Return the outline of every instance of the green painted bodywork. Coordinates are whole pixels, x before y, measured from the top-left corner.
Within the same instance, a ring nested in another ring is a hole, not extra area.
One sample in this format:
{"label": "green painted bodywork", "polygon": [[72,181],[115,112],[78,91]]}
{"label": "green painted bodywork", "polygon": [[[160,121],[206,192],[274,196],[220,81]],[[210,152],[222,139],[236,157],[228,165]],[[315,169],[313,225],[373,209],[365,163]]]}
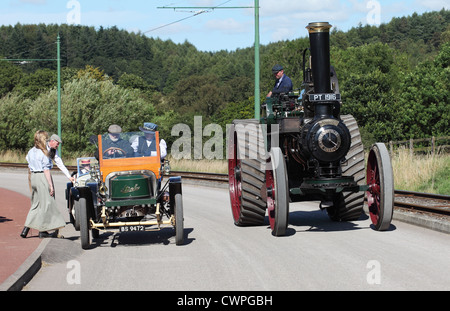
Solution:
{"label": "green painted bodywork", "polygon": [[110,179],[111,191],[111,200],[136,199],[149,198],[152,194],[150,180],[148,176],[142,175],[127,175],[123,176],[116,176]]}

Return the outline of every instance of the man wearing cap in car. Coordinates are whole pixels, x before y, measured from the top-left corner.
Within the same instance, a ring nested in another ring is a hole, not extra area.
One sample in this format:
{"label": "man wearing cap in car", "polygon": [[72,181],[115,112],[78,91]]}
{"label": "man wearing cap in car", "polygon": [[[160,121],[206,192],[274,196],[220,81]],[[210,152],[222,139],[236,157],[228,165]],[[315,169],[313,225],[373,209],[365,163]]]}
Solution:
{"label": "man wearing cap in car", "polygon": [[278,64],[272,68],[272,73],[274,76],[276,80],[274,87],[267,95],[266,97],[270,97],[281,94],[282,93],[288,93],[292,91],[293,89],[293,84],[291,80],[288,76],[284,74],[284,70],[282,66]]}
{"label": "man wearing cap in car", "polygon": [[75,178],[71,176],[69,172],[58,153],[57,149],[60,144],[62,144],[62,140],[61,139],[57,134],[53,134],[50,138],[49,142],[47,144],[47,149],[49,152],[49,157],[54,161],[57,166],[63,173],[71,182],[74,182]]}
{"label": "man wearing cap in car", "polygon": [[[131,146],[133,149],[136,157],[151,156],[156,155],[156,149],[157,143],[155,139],[155,133],[159,127],[153,123],[144,123],[143,127],[138,127],[143,133],[144,131],[144,136],[139,137],[132,142]],[[159,146],[160,146],[161,160],[165,158],[167,154],[167,145],[164,139],[160,139]]]}
{"label": "man wearing cap in car", "polygon": [[103,158],[114,158],[129,157],[133,157],[133,150],[128,142],[122,139],[119,135],[122,133],[122,129],[119,125],[113,124],[108,129],[108,137],[102,140]]}

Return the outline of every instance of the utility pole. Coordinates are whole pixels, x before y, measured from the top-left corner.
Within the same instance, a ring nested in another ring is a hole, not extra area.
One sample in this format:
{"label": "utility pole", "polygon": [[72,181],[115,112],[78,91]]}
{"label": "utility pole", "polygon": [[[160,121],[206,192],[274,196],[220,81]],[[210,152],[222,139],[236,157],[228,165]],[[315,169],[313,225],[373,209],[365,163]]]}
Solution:
{"label": "utility pole", "polygon": [[258,120],[260,119],[260,44],[259,21],[259,0],[255,0],[255,93],[255,119]]}
{"label": "utility pole", "polygon": [[[260,44],[259,21],[259,0],[254,0],[255,4],[254,7],[249,6],[231,7],[215,6],[217,7],[170,7],[166,6],[162,7],[156,7],[159,9],[196,9],[205,10],[228,9],[235,9],[254,8],[255,12],[255,90],[254,94],[255,98],[255,119],[260,120]],[[204,13],[205,12],[200,12],[196,14]]]}
{"label": "utility pole", "polygon": [[[39,61],[37,62],[52,61],[56,61],[57,63],[57,82],[58,110],[58,121],[57,119],[58,127],[58,136],[62,137],[61,136],[61,67],[60,46],[60,37],[58,33],[57,42],[57,58],[55,59],[0,59],[0,61],[22,62],[32,62]],[[58,148],[58,152],[61,157],[61,144]]]}
{"label": "utility pole", "polygon": [[[60,36],[58,32],[57,43],[57,86],[58,106],[58,136],[60,137],[62,136],[61,123],[61,67],[60,46]],[[59,145],[58,150],[59,155],[61,158],[62,154],[61,149],[61,145]]]}

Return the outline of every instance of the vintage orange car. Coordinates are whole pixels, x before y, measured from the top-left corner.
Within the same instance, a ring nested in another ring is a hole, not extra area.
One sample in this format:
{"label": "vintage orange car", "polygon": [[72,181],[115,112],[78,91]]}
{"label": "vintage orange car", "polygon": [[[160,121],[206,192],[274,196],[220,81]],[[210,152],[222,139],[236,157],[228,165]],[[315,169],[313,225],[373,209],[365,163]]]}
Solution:
{"label": "vintage orange car", "polygon": [[[91,137],[90,141],[97,145],[99,155],[94,158],[79,158],[77,162],[78,166],[76,181],[67,185],[66,196],[70,218],[76,229],[80,231],[82,249],[91,249],[91,233],[93,238],[98,238],[101,232],[118,231],[122,233],[140,231],[160,230],[166,227],[175,227],[175,239],[176,245],[182,245],[184,241],[184,226],[181,177],[170,177],[164,183],[164,176],[168,174],[170,169],[168,161],[161,160],[159,143],[154,143],[152,151],[147,154],[140,154],[131,146],[137,144],[138,140],[143,140],[143,132],[122,133],[113,143],[108,134]],[[159,142],[159,133],[155,132],[155,142]]]}

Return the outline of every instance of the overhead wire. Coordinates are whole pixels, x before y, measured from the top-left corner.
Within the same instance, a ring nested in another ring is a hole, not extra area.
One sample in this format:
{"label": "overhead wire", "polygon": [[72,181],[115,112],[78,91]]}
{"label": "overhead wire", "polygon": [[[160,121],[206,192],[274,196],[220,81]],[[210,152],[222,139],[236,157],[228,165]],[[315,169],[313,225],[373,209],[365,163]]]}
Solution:
{"label": "overhead wire", "polygon": [[145,34],[162,28],[175,24],[188,19],[192,18],[196,16],[208,12],[206,11],[202,11],[195,13],[195,14],[181,19],[164,25],[154,28],[144,32],[143,34]]}
{"label": "overhead wire", "polygon": [[227,0],[229,1],[225,1],[225,2],[213,7],[212,6],[210,10],[205,10],[194,12],[196,13],[192,15],[175,21],[149,30],[142,33],[145,34],[159,29],[164,28],[169,26],[183,21],[197,16],[204,13],[208,13],[215,9],[228,3],[232,1],[233,0]]}

